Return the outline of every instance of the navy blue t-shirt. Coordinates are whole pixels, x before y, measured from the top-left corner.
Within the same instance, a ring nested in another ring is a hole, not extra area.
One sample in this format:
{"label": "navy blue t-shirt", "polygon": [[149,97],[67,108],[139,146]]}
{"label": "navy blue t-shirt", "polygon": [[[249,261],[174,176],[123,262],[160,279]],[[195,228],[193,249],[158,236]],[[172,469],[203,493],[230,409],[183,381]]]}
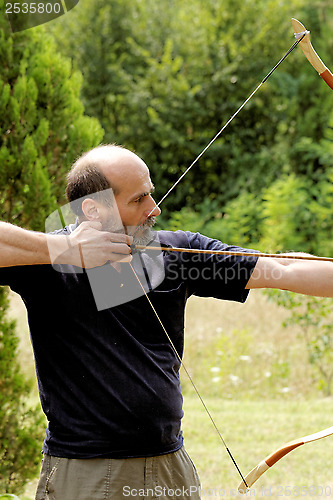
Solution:
{"label": "navy blue t-shirt", "polygon": [[[139,289],[140,285],[129,265],[124,263],[120,273],[107,264],[95,269],[97,280],[112,281],[118,304],[111,307],[108,299],[102,307],[96,307],[96,294],[92,290],[92,278],[87,271],[71,266],[59,266],[43,265],[0,268],[0,284],[9,286],[21,296],[27,308],[31,339],[33,345],[41,404],[49,422],[42,451],[55,456],[71,458],[89,458],[96,457],[123,458],[160,455],[178,450],[182,446],[181,419],[183,415],[179,374],[180,362],[149,302]],[[241,257],[202,255],[164,251],[157,257],[152,258],[150,252],[144,252],[132,260],[136,269],[135,261],[142,263],[136,270],[138,278],[143,280],[150,300],[180,356],[183,352],[184,310],[187,299],[193,295],[245,302],[248,292],[245,287],[257,261],[256,257]],[[231,247],[201,235],[182,231],[160,231],[156,234],[162,246],[217,250],[244,250],[237,247]],[[138,292],[131,301],[119,300],[126,289],[138,287]]]}

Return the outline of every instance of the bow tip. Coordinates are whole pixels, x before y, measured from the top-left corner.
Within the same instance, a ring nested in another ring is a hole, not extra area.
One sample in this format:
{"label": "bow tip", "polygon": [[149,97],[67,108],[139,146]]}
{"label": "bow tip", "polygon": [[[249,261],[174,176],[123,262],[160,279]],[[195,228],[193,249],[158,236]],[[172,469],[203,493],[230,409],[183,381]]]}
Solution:
{"label": "bow tip", "polygon": [[295,18],[292,18],[291,21],[294,28],[296,28],[295,32],[296,31],[305,31],[306,29],[304,25],[299,21]]}
{"label": "bow tip", "polygon": [[249,490],[248,486],[246,485],[244,481],[242,481],[240,485],[238,487],[238,491],[241,495],[246,494]]}
{"label": "bow tip", "polygon": [[302,35],[305,34],[307,35],[311,33],[309,32],[301,22],[294,18],[291,19],[295,37],[298,38]]}

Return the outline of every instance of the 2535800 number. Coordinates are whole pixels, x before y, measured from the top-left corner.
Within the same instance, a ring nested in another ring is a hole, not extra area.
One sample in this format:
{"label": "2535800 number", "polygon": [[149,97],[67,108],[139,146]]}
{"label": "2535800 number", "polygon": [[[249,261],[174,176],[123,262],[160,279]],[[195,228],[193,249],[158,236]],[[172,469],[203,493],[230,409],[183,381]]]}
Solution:
{"label": "2535800 number", "polygon": [[52,14],[50,13],[58,14],[62,11],[62,7],[60,3],[45,3],[39,2],[25,3],[13,2],[15,3],[7,2],[6,5],[6,14],[27,14],[31,13],[32,14],[36,13],[43,14],[43,13]]}

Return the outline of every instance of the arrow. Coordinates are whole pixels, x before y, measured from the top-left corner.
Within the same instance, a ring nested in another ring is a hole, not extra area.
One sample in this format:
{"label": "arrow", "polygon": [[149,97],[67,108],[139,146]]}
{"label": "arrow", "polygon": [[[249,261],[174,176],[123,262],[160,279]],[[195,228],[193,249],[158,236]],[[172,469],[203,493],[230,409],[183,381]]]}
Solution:
{"label": "arrow", "polygon": [[333,262],[333,257],[317,256],[302,254],[286,253],[282,254],[276,253],[266,253],[246,251],[219,250],[199,249],[188,248],[155,246],[136,245],[132,245],[131,248],[133,250],[148,251],[154,251],[158,252],[163,251],[169,252],[184,253],[207,254],[212,255],[238,256],[252,257],[250,256],[259,257],[281,259],[290,259],[301,260],[316,261]]}

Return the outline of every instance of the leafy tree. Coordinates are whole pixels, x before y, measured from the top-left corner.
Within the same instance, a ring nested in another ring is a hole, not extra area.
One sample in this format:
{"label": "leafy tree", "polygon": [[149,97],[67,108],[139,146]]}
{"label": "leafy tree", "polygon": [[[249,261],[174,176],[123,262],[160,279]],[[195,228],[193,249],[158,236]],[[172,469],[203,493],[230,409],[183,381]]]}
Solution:
{"label": "leafy tree", "polygon": [[[12,34],[4,14],[4,2],[0,2],[0,164],[0,193],[1,219],[32,229],[43,230],[45,219],[58,203],[63,203],[64,174],[76,156],[102,141],[103,132],[96,118],[85,117],[79,96],[82,77],[78,71],[72,71],[70,60],[59,54],[52,40],[42,27]],[[17,357],[17,342],[14,323],[7,320],[6,313],[8,302],[5,289],[0,288],[0,363],[1,367],[0,394],[0,490],[19,494],[28,480],[35,475],[39,463],[43,428],[40,409],[30,408],[28,402],[32,387],[20,372]]]}
{"label": "leafy tree", "polygon": [[265,218],[262,229],[263,237],[261,241],[264,249],[270,248],[276,251],[285,251],[286,249],[296,251],[310,251],[311,242],[306,235],[308,229],[312,230],[311,218],[311,214],[309,206],[309,200],[311,196],[311,182],[303,176],[296,177],[294,174],[282,177],[275,182],[263,192],[263,214]]}
{"label": "leafy tree", "polygon": [[7,320],[6,311],[8,304],[5,289],[0,288],[0,370],[1,374],[0,387],[0,491],[16,493],[21,493],[26,482],[37,473],[40,462],[41,441],[43,434],[43,419],[39,406],[31,408],[28,404],[28,397],[32,388],[30,382],[25,379],[21,372],[17,356],[18,339],[15,334],[15,322]]}
{"label": "leafy tree", "polygon": [[[220,3],[196,0],[124,1],[87,0],[70,14],[53,23],[60,50],[64,51],[84,73],[82,92],[89,113],[100,118],[106,131],[106,141],[121,143],[135,149],[148,163],[153,173],[158,200],[193,160],[284,53],[292,42],[290,2],[246,2],[231,0]],[[303,55],[299,49],[289,57],[216,142],[182,182],[182,189],[176,189],[164,205],[168,212],[186,205],[197,208],[205,198],[224,204],[245,190],[255,195],[283,173],[317,171],[317,155],[306,163],[296,155],[304,145],[302,137],[322,138],[330,116],[318,112],[324,105],[325,100],[332,99],[312,68],[307,66]],[[323,37],[320,32],[330,22],[325,20],[331,8],[329,4],[305,8],[307,2],[299,0],[293,3],[293,13],[314,25],[314,36],[320,41]],[[295,73],[296,59],[305,72]],[[319,11],[321,24],[317,21]]]}
{"label": "leafy tree", "polygon": [[[98,116],[106,130],[106,141],[121,143],[132,148],[146,160],[151,170],[158,200],[189,165],[293,42],[290,17],[299,17],[311,31],[315,46],[324,59],[330,60],[331,49],[324,32],[333,29],[330,2],[297,0],[290,8],[290,2],[247,2],[226,0],[222,3],[196,0],[126,1],[88,0],[69,15],[53,23],[59,46],[84,73],[82,92],[84,101],[90,114]],[[329,198],[330,182],[327,170],[332,164],[332,139],[331,135],[333,95],[306,60],[298,47],[272,76],[183,180],[162,205],[161,226],[198,229],[227,241],[275,250],[332,251],[332,228]]]}
{"label": "leafy tree", "polygon": [[300,251],[324,255],[332,255],[333,248],[332,244],[333,228],[333,211],[331,201],[333,192],[332,183],[332,170],[328,169],[321,176],[320,181],[315,184],[314,180],[303,175],[291,175],[281,177],[262,193],[263,203],[262,208],[264,219],[261,225],[261,238],[260,243],[262,248],[270,248],[276,251]]}
{"label": "leafy tree", "polygon": [[186,230],[197,231],[227,243],[235,244],[243,247],[260,248],[260,241],[262,237],[262,226],[264,218],[263,209],[263,200],[251,193],[243,192],[239,197],[227,203],[222,213],[219,203],[215,201],[204,200],[196,211],[186,206],[177,212],[174,212],[167,220],[162,219],[162,226],[171,230],[176,230],[181,229]]}

